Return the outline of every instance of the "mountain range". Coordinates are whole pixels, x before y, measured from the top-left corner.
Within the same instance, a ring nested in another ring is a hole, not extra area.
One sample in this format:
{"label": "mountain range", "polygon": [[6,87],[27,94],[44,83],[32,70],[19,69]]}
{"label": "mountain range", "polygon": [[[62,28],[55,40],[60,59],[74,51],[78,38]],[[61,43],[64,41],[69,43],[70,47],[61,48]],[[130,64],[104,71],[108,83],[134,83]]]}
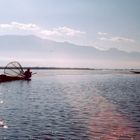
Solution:
{"label": "mountain range", "polygon": [[104,51],[96,49],[96,48],[89,46],[83,46],[77,45],[67,42],[57,42],[50,40],[46,39],[42,39],[38,37],[31,35],[2,35],[4,36],[0,36],[0,65],[4,65],[10,61],[19,61],[23,64],[25,65],[36,66],[45,66],[66,67],[80,67],[101,68],[140,68],[140,52],[132,52],[130,53],[114,48]]}

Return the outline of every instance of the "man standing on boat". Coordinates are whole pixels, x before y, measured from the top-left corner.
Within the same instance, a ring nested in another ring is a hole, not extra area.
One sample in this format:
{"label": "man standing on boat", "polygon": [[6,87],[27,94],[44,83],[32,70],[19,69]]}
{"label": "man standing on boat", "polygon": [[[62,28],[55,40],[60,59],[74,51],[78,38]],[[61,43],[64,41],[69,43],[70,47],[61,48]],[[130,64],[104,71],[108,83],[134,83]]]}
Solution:
{"label": "man standing on boat", "polygon": [[24,72],[24,76],[26,77],[23,78],[27,79],[30,79],[32,75],[32,73],[29,68]]}

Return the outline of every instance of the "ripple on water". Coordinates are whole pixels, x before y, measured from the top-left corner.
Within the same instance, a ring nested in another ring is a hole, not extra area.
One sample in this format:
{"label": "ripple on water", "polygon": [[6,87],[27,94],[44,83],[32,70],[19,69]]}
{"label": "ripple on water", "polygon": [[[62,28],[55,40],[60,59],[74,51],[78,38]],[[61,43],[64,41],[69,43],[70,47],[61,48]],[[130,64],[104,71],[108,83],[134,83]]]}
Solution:
{"label": "ripple on water", "polygon": [[5,102],[2,100],[1,99],[0,104],[3,104]]}
{"label": "ripple on water", "polygon": [[140,136],[140,124],[139,113],[140,115],[139,106],[139,98],[140,100],[139,90],[140,80],[135,77],[125,75],[121,76],[117,75],[96,75],[54,75],[46,77],[38,77],[29,82],[15,82],[4,84],[1,88],[2,93],[1,97],[4,101],[4,105],[0,105],[0,116],[9,124],[7,126],[2,119],[0,127],[4,129],[4,125],[10,128],[0,134],[3,136],[6,136],[7,139],[46,139],[69,139],[92,140],[117,140],[115,139],[129,140],[130,139],[139,140]]}
{"label": "ripple on water", "polygon": [[0,120],[0,128],[4,128],[7,129],[8,127],[3,120]]}

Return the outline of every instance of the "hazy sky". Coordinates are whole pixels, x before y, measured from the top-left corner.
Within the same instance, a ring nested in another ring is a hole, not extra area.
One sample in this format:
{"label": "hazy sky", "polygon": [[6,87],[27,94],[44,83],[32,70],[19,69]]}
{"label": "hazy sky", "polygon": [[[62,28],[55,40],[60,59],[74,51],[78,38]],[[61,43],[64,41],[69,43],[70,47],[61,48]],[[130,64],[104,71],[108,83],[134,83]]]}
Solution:
{"label": "hazy sky", "polygon": [[7,34],[33,34],[38,36],[44,38],[52,39],[58,41],[68,41],[76,44],[87,45],[93,46],[99,49],[118,48],[127,51],[140,51],[140,0],[0,0],[0,35]]}

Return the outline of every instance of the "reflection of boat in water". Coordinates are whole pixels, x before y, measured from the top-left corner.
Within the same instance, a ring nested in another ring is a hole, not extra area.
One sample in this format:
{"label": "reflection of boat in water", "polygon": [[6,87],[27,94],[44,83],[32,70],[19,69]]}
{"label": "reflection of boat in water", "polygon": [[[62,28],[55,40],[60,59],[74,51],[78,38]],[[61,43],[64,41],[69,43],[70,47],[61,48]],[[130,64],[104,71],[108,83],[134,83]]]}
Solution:
{"label": "reflection of boat in water", "polygon": [[129,71],[135,74],[140,74],[140,71]]}
{"label": "reflection of boat in water", "polygon": [[16,61],[8,63],[6,67],[4,69],[4,74],[1,74],[0,77],[0,82],[12,81],[17,80],[32,80],[29,78],[27,78],[24,72],[22,66],[17,62]]}

